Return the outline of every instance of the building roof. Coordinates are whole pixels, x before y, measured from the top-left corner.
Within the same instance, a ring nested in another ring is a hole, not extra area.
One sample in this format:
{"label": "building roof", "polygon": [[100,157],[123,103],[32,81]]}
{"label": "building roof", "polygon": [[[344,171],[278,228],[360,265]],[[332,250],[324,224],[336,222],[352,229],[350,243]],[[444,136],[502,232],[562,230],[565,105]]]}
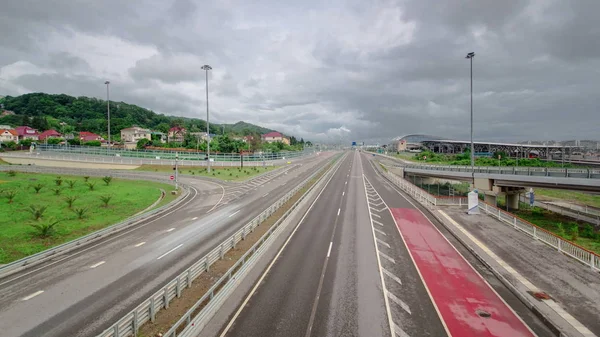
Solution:
{"label": "building roof", "polygon": [[183,127],[179,126],[174,126],[169,129],[170,132],[178,132],[185,131],[187,130]]}
{"label": "building roof", "polygon": [[279,137],[283,137],[283,134],[279,133],[280,132],[272,131],[274,132],[270,132],[266,134],[264,134],[261,136],[265,138],[268,137],[273,137],[271,138]]}
{"label": "building roof", "polygon": [[41,139],[39,140],[44,140],[45,138],[52,137],[62,137],[62,135],[58,132],[56,130],[50,129],[52,130],[47,130],[41,133],[39,138]]}
{"label": "building roof", "polygon": [[18,136],[18,134],[15,130],[11,129],[0,129],[0,134],[2,134],[8,131],[11,135],[16,136]]}
{"label": "building roof", "polygon": [[120,131],[135,131],[152,132],[148,129],[142,128],[137,126],[133,126],[129,128],[125,128]]}
{"label": "building roof", "polygon": [[98,140],[99,135],[87,135],[85,136],[80,136],[80,139],[84,141],[94,141]]}
{"label": "building roof", "polygon": [[39,135],[37,130],[32,128],[28,126],[20,126],[15,129],[16,133],[17,131],[18,136],[37,136]]}

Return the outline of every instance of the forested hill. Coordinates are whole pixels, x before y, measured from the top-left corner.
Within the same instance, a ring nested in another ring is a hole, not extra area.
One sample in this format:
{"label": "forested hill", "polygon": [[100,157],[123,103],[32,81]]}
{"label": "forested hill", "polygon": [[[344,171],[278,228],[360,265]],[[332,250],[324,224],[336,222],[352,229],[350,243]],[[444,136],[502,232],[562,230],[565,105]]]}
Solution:
{"label": "forested hill", "polygon": [[[106,135],[107,123],[107,110],[106,101],[94,98],[84,97],[75,97],[63,94],[56,95],[41,93],[32,93],[15,97],[7,96],[0,98],[3,109],[11,111],[16,114],[5,114],[0,119],[0,125],[8,124],[12,126],[27,125],[42,131],[52,128],[62,132],[75,131],[88,131]],[[111,101],[110,105],[111,121],[111,134],[118,135],[121,129],[135,125],[163,132],[167,132],[170,127],[177,125],[184,126],[191,131],[206,131],[206,124],[204,120],[163,115],[132,104]],[[274,131],[249,123],[239,122],[235,124],[224,124],[225,132],[246,135]],[[223,125],[210,123],[210,133],[220,134],[223,132]]]}

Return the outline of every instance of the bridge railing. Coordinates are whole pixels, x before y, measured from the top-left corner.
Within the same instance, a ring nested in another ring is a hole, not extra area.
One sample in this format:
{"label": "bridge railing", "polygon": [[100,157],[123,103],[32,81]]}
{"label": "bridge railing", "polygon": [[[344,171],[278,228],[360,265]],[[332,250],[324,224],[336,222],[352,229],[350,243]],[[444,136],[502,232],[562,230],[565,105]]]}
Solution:
{"label": "bridge railing", "polygon": [[[556,249],[560,252],[577,260],[584,264],[589,266],[596,271],[600,271],[600,255],[586,249],[574,243],[514,215],[489,204],[479,201],[479,209],[485,213],[496,218],[502,222]],[[437,206],[450,205],[467,206],[467,198],[455,197],[438,197],[431,195],[426,191],[416,186],[399,176],[388,171],[383,170],[379,165],[372,165],[393,183],[422,204],[429,208]]]}
{"label": "bridge railing", "polygon": [[[531,176],[552,177],[574,178],[595,179],[600,179],[600,169],[570,168],[554,168],[532,167],[509,167],[487,166],[483,167],[477,166],[472,170],[476,173]],[[471,166],[436,165],[412,165],[402,165],[403,168],[407,170],[413,169],[437,171],[458,172],[464,172],[468,173],[472,172]]]}

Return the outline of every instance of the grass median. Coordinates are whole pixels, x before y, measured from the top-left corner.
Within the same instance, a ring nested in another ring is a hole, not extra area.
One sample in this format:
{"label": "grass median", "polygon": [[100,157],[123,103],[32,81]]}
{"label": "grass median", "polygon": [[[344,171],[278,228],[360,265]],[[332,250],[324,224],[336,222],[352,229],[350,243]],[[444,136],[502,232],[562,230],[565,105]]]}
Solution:
{"label": "grass median", "polygon": [[[278,168],[278,166],[254,167],[231,167],[227,166],[223,167],[222,166],[212,167],[210,174],[205,167],[199,167],[179,166],[179,174],[214,178],[226,181],[242,181]],[[135,170],[153,172],[167,172],[171,174],[175,173],[173,165],[143,165]]]}
{"label": "grass median", "polygon": [[[309,182],[305,187],[301,189],[288,201],[268,218],[255,228],[254,232],[247,235],[246,239],[239,242],[236,247],[225,254],[223,259],[219,260],[212,265],[209,272],[202,272],[192,283],[191,287],[183,290],[181,298],[174,298],[169,304],[169,309],[158,311],[155,322],[149,322],[141,327],[138,336],[143,337],[151,337],[163,334],[171,328],[218,280],[222,276],[279,220],[328,170],[334,163],[330,163],[327,168]],[[195,316],[204,306],[200,306],[194,314]]]}
{"label": "grass median", "polygon": [[161,194],[160,188],[167,191],[164,202],[170,202],[178,196],[168,193],[174,188],[167,184],[144,181],[125,180],[108,177],[90,177],[28,173],[13,171],[0,173],[0,243],[0,264],[8,263],[80,237],[119,222],[147,208],[157,201]]}

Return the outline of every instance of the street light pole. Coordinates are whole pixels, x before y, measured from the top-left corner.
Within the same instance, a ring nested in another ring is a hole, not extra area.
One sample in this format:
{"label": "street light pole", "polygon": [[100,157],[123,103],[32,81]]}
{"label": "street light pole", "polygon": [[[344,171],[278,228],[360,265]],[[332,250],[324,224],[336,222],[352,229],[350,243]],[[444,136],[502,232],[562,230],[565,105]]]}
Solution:
{"label": "street light pole", "polygon": [[474,180],[474,168],[475,158],[474,153],[473,130],[473,59],[475,55],[474,51],[467,54],[466,58],[470,60],[470,116],[470,122],[471,128],[470,133],[471,133],[470,137],[471,147],[471,167]]}
{"label": "street light pole", "polygon": [[210,140],[209,119],[209,110],[208,89],[208,71],[213,69],[210,65],[205,65],[200,68],[205,71],[206,79],[206,108],[207,116],[206,120],[207,128],[207,172],[211,173],[210,172]]}
{"label": "street light pole", "polygon": [[106,148],[110,149],[111,141],[110,121],[110,110],[109,91],[109,86],[110,82],[109,81],[105,81],[105,83],[107,91],[107,121],[108,141],[108,147]]}

